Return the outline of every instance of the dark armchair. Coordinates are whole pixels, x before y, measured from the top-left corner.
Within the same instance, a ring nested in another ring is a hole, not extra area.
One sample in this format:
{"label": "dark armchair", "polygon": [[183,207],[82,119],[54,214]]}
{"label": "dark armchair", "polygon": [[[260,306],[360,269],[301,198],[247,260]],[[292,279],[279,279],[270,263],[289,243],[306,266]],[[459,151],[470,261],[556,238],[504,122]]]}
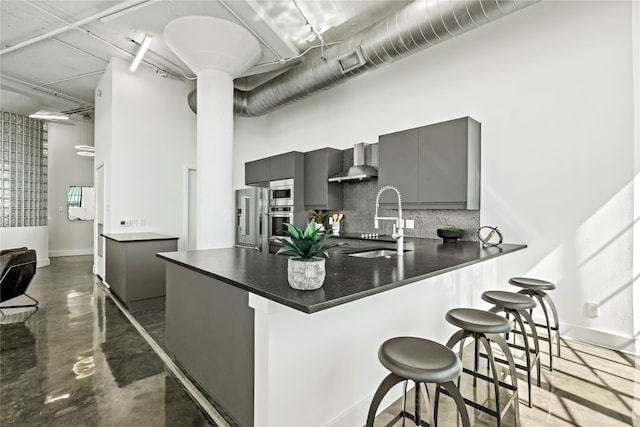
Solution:
{"label": "dark armchair", "polygon": [[[38,301],[25,293],[36,272],[36,266],[37,262],[35,250],[23,247],[0,251],[0,320],[4,320],[5,316],[1,309],[24,307],[34,307],[38,310]],[[32,303],[22,304],[3,305],[4,303],[23,295],[30,299]]]}

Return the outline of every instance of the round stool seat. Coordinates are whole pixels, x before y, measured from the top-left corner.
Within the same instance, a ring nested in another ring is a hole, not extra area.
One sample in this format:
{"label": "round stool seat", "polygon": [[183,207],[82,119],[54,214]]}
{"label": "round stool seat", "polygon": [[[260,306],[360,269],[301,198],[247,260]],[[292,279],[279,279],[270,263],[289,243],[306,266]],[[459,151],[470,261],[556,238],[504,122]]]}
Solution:
{"label": "round stool seat", "polygon": [[485,291],[481,296],[483,300],[499,307],[516,310],[526,309],[525,310],[536,308],[536,301],[526,295],[505,291],[491,290],[493,291]]}
{"label": "round stool seat", "polygon": [[384,342],[379,349],[378,356],[381,363],[390,371],[397,376],[419,382],[434,383],[444,383],[454,380],[461,374],[462,364],[454,352],[447,347],[434,341],[413,337],[395,337]]}
{"label": "round stool seat", "polygon": [[511,324],[506,318],[494,313],[482,310],[467,308],[455,308],[446,313],[446,320],[453,325],[470,332],[499,334],[511,331]]}
{"label": "round stool seat", "polygon": [[556,289],[555,284],[547,281],[533,278],[519,277],[514,277],[509,279],[509,283],[515,286],[527,289],[534,290],[552,290]]}

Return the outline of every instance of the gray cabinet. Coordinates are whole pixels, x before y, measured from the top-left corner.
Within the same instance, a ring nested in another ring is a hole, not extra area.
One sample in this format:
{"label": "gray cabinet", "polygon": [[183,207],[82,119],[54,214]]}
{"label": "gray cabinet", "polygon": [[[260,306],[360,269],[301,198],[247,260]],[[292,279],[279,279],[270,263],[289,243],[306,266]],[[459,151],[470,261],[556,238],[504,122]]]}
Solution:
{"label": "gray cabinet", "polygon": [[165,295],[165,262],[155,255],[159,252],[171,252],[176,251],[178,238],[154,233],[117,233],[103,235],[106,239],[105,280],[110,287],[112,292],[118,296],[120,300],[127,304],[132,301],[156,297]]}
{"label": "gray cabinet", "polygon": [[[402,194],[403,208],[424,209],[463,209],[474,210],[480,208],[480,123],[469,117],[465,117],[418,128],[381,136],[380,145],[379,186],[390,185],[396,186]],[[383,194],[380,200],[384,206],[396,206],[395,195],[391,192]]]}
{"label": "gray cabinet", "polygon": [[270,180],[276,180],[292,178],[294,177],[295,169],[295,152],[291,152],[289,153],[281,154],[269,158],[270,174]]}
{"label": "gray cabinet", "polygon": [[342,184],[337,182],[328,182],[328,178],[342,170],[342,151],[334,148],[325,148],[309,152],[304,154],[304,200],[306,209],[321,210],[338,210],[342,209]]}
{"label": "gray cabinet", "polygon": [[[378,179],[379,188],[389,185],[396,187],[401,192],[403,205],[418,202],[418,172],[419,168],[418,145],[418,129],[410,129],[403,131],[380,136],[379,141],[379,156]],[[397,207],[397,194],[392,191],[385,191],[380,197],[380,204],[391,204]]]}
{"label": "gray cabinet", "polygon": [[266,185],[269,181],[292,178],[296,178],[296,174],[302,174],[304,163],[304,153],[294,151],[274,156],[245,163],[245,185]]}
{"label": "gray cabinet", "polygon": [[479,209],[480,155],[480,123],[470,118],[466,117],[419,128],[419,190],[418,199],[420,203],[435,209]]}
{"label": "gray cabinet", "polygon": [[268,158],[244,163],[245,165],[245,185],[267,183],[270,179],[270,163]]}

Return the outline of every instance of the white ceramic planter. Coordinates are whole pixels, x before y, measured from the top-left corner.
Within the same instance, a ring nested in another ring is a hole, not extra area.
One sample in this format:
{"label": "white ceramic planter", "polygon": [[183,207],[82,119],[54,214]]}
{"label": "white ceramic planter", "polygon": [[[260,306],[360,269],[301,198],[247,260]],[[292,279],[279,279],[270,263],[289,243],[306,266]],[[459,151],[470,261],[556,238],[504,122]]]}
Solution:
{"label": "white ceramic planter", "polygon": [[319,288],[323,285],[325,278],[325,259],[316,257],[309,260],[297,260],[293,258],[289,258],[288,263],[288,282],[292,288],[300,290],[314,290]]}

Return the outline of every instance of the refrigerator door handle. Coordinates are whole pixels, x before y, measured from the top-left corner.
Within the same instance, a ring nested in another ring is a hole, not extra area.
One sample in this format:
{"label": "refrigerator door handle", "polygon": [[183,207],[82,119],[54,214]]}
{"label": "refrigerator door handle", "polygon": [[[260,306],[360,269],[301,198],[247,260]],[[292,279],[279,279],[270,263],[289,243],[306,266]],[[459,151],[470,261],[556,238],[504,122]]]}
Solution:
{"label": "refrigerator door handle", "polygon": [[250,218],[250,196],[243,196],[243,211],[242,215],[243,215],[241,223],[242,223],[241,231],[241,235],[245,236],[249,234],[250,230],[249,231],[250,226],[249,222]]}

